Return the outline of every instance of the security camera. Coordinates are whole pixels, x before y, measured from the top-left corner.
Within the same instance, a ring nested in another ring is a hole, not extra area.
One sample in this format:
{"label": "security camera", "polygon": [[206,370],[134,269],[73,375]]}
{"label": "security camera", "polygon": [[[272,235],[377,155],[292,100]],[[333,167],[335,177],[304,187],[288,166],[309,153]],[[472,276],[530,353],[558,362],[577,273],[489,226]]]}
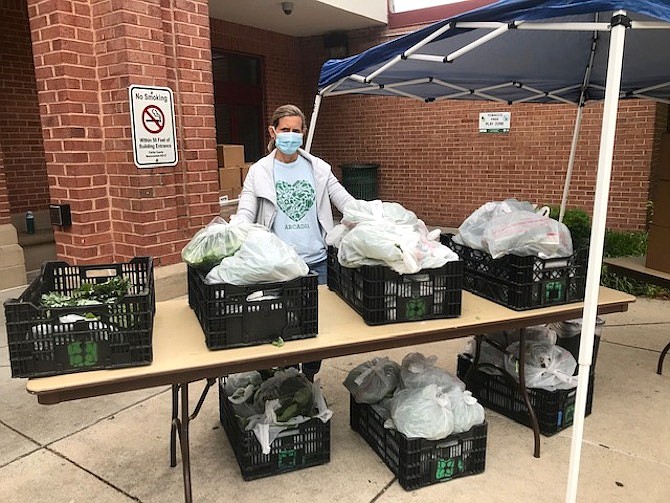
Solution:
{"label": "security camera", "polygon": [[294,3],[292,2],[283,2],[281,3],[282,9],[285,15],[290,15],[293,11],[294,7]]}

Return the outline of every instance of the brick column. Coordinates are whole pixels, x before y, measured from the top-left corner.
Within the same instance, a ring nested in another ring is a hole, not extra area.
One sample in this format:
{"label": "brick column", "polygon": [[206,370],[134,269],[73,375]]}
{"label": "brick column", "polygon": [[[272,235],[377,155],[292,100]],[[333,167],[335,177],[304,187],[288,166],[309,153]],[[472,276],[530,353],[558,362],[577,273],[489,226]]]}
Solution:
{"label": "brick column", "polygon": [[[73,226],[56,231],[57,250],[60,257],[75,263],[102,263],[126,261],[134,256],[152,255],[157,266],[179,262],[181,247],[218,212],[218,189],[209,33],[208,5],[206,0],[28,0],[35,63],[52,202],[71,203]],[[179,162],[176,167],[138,169],[133,162],[128,87],[134,84],[169,87],[174,91]]]}

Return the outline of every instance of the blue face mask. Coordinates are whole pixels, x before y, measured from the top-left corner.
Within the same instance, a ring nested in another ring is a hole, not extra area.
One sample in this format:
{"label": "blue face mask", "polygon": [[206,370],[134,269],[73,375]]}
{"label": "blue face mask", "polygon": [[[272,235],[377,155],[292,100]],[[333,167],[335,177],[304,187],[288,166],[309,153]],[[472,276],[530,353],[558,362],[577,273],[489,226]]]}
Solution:
{"label": "blue face mask", "polygon": [[289,132],[281,132],[276,134],[275,142],[276,148],[286,155],[291,155],[295,153],[302,144],[303,140],[303,136],[301,133]]}

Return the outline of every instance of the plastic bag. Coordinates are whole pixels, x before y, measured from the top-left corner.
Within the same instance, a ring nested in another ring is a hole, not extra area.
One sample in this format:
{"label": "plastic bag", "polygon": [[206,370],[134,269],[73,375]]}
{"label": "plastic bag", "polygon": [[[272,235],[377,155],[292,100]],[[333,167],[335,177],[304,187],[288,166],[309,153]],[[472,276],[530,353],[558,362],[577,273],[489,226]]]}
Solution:
{"label": "plastic bag", "polygon": [[485,412],[484,408],[468,390],[463,391],[459,389],[453,389],[446,394],[448,395],[454,420],[454,426],[453,433],[460,433],[469,431],[472,427],[483,423],[485,419]]}
{"label": "plastic bag", "polygon": [[[264,405],[263,414],[251,416],[245,429],[253,431],[261,446],[263,454],[269,454],[271,450],[271,444],[281,432],[308,421],[313,418],[317,418],[325,423],[332,417],[332,411],[328,408],[322,393],[319,379],[311,383],[293,367],[276,373],[273,377],[264,382],[256,393],[254,399],[256,406]],[[309,402],[305,400],[307,395],[311,396]]]}
{"label": "plastic bag", "polygon": [[537,256],[544,259],[566,257],[573,254],[572,239],[569,230],[565,225],[548,217],[546,206],[537,211],[530,202],[521,202],[515,199],[508,199],[501,202],[487,202],[470,215],[461,225],[458,233],[453,239],[456,243],[489,253],[494,259],[509,254],[524,256]]}
{"label": "plastic bag", "polygon": [[[553,345],[546,341],[527,341],[525,351],[525,385],[530,388],[539,388],[551,391],[558,389],[571,389],[577,387],[577,376],[573,376],[577,366],[577,362],[570,352],[558,346]],[[505,359],[505,369],[518,379],[518,368],[519,342],[514,342],[507,349],[508,354]]]}
{"label": "plastic bag", "polygon": [[236,415],[242,418],[247,418],[256,414],[261,414],[264,409],[264,405],[260,409],[254,405],[253,397],[263,381],[260,373],[256,371],[242,373],[229,375],[226,379],[224,389],[226,395]]}
{"label": "plastic bag", "polygon": [[361,222],[341,237],[338,253],[338,259],[340,264],[346,267],[358,267],[366,265],[384,265],[389,267],[400,274],[414,274],[426,268],[438,268],[450,261],[456,261],[460,258],[451,250],[433,239],[439,232],[430,234],[418,232],[415,227],[404,224],[396,224],[386,220],[381,220],[376,222]]}
{"label": "plastic bag", "polygon": [[[504,368],[505,364],[505,355],[504,350],[515,342],[519,342],[521,329],[514,329],[494,332],[486,334],[482,340],[480,346],[480,353],[478,363],[485,363],[493,365],[500,368]],[[552,345],[556,344],[557,338],[556,333],[550,326],[544,325],[538,325],[524,328],[524,338],[526,342],[531,341],[544,341]],[[470,357],[474,357],[476,350],[476,342],[474,337],[467,339],[464,349],[464,353]],[[493,375],[499,375],[502,373],[495,369],[488,367],[483,367],[478,370]]]}
{"label": "plastic bag", "polygon": [[527,211],[518,211],[507,214],[498,215],[493,218],[482,236],[482,244],[494,259],[510,254],[522,256],[537,256],[544,259],[566,257],[572,255],[573,251],[571,235],[567,227],[556,220]]}
{"label": "plastic bag", "polygon": [[417,352],[413,352],[408,354],[403,358],[400,371],[401,384],[403,388],[422,388],[432,384],[437,386],[443,393],[455,388],[462,390],[466,388],[465,383],[455,376],[443,369],[437,367],[433,364],[437,360],[437,356],[432,356],[427,358],[422,354]]}
{"label": "plastic bag", "polygon": [[488,202],[481,206],[476,210],[467,218],[463,222],[459,227],[458,232],[453,238],[456,243],[480,250],[486,250],[486,248],[482,243],[482,239],[492,220],[496,215],[518,211],[534,211],[534,207],[529,202],[521,202],[513,198],[498,202]]}
{"label": "plastic bag", "polygon": [[387,357],[381,357],[365,362],[350,371],[343,383],[357,403],[373,404],[392,394],[398,386],[400,379],[400,367],[396,362],[392,361]]}
{"label": "plastic bag", "polygon": [[226,283],[236,285],[248,285],[271,282],[289,281],[308,274],[309,269],[305,262],[292,247],[282,241],[276,236],[264,228],[260,228],[250,232],[240,248],[234,256],[224,258],[219,265],[213,268],[205,278],[205,283],[210,284]]}
{"label": "plastic bag", "polygon": [[393,428],[410,438],[424,438],[430,440],[438,440],[448,436],[454,431],[454,418],[452,413],[448,396],[439,389],[434,383],[425,387],[406,389],[398,391],[391,401],[390,415],[392,421],[386,421],[384,426]]}
{"label": "plastic bag", "polygon": [[181,254],[183,261],[192,266],[209,271],[213,267],[219,264],[224,257],[231,256],[241,247],[249,232],[255,229],[264,229],[261,225],[246,223],[241,223],[237,225],[230,225],[222,218],[217,216],[204,228],[198,231],[191,240],[182,250]]}

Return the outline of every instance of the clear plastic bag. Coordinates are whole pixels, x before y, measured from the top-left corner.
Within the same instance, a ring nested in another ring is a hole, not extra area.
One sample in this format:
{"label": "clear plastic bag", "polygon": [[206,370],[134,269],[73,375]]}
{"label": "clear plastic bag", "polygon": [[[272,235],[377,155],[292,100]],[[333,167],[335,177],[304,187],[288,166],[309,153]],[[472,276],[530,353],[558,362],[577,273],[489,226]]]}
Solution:
{"label": "clear plastic bag", "polygon": [[271,282],[289,281],[308,274],[309,269],[305,262],[292,247],[282,241],[276,236],[264,228],[260,228],[249,233],[241,247],[233,256],[224,258],[221,263],[212,269],[205,278],[206,284],[215,284],[226,283],[236,285],[248,285]]}
{"label": "clear plastic bag", "polygon": [[432,384],[437,386],[441,391],[446,392],[454,388],[465,390],[465,383],[458,378],[447,371],[435,366],[436,356],[426,357],[422,354],[417,352],[413,352],[408,354],[403,358],[400,371],[400,375],[401,383],[403,388],[422,388]]}
{"label": "clear plastic bag", "polygon": [[483,423],[485,419],[485,412],[484,408],[468,390],[463,391],[459,389],[453,389],[446,394],[448,395],[454,420],[454,426],[453,433],[460,433],[469,431],[472,427]]}
{"label": "clear plastic bag", "polygon": [[217,216],[204,228],[198,231],[182,250],[181,256],[184,262],[194,267],[209,271],[213,267],[219,264],[223,258],[230,256],[236,253],[242,245],[250,231],[265,228],[257,224],[241,223],[237,225],[230,225],[222,218]]}
{"label": "clear plastic bag", "polygon": [[[539,388],[551,391],[558,389],[571,389],[577,387],[577,376],[573,376],[578,363],[569,351],[545,341],[527,341],[525,351],[525,385],[530,388]],[[505,369],[518,379],[518,359],[520,342],[515,342],[508,347],[505,362]]]}
{"label": "clear plastic bag", "polygon": [[521,202],[515,199],[508,199],[501,202],[487,202],[470,215],[460,226],[458,234],[454,236],[454,242],[489,253],[494,259],[509,254],[524,256],[537,256],[544,259],[566,257],[573,254],[572,239],[569,230],[565,225],[548,217],[546,206],[537,211],[534,206],[528,202]]}
{"label": "clear plastic bag", "polygon": [[374,404],[393,394],[399,384],[400,378],[400,367],[396,362],[392,361],[387,357],[381,357],[365,362],[350,371],[343,383],[357,403]]}
{"label": "clear plastic bag", "polygon": [[440,390],[434,383],[425,387],[399,390],[391,401],[390,411],[391,421],[385,421],[385,427],[391,427],[411,438],[424,438],[430,440],[438,440],[448,436],[454,431],[454,420],[448,396]]}

